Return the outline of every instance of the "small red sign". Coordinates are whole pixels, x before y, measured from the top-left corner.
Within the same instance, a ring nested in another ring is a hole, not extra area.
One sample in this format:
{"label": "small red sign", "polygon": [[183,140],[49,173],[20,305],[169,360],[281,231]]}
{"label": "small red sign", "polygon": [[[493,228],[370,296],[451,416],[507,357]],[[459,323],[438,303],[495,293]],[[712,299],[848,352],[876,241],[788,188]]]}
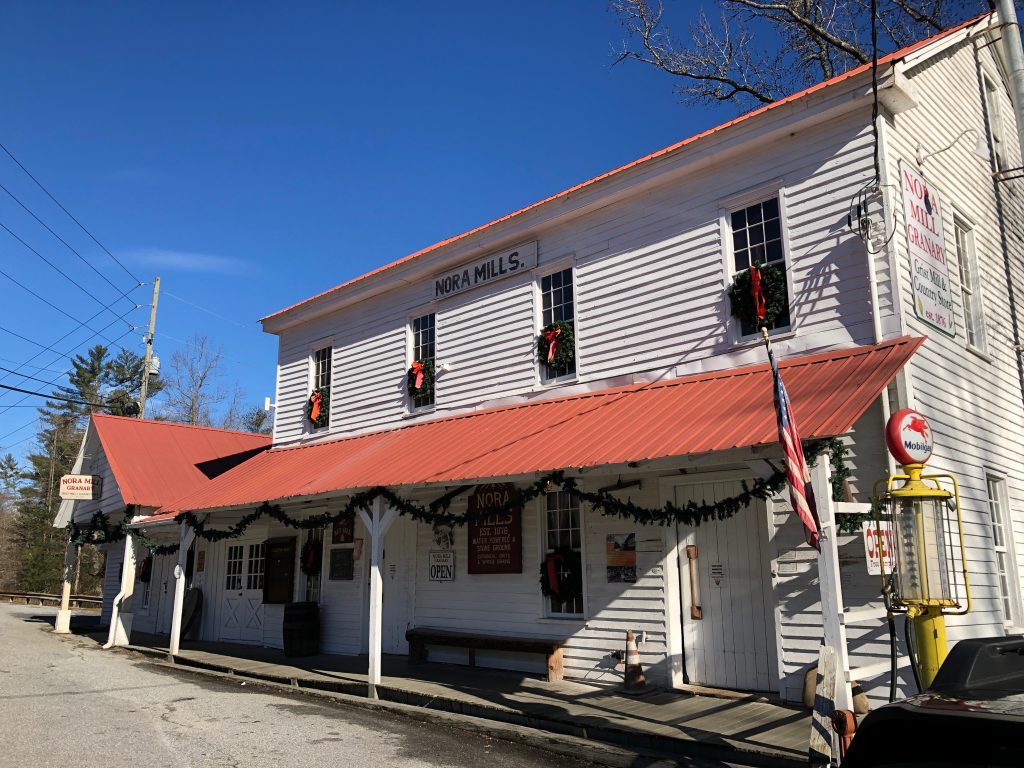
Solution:
{"label": "small red sign", "polygon": [[517,491],[512,483],[482,485],[477,488],[467,500],[470,514],[491,508],[500,507],[509,511],[494,514],[483,520],[468,526],[469,545],[467,570],[469,574],[491,574],[522,573],[522,510]]}
{"label": "small red sign", "polygon": [[932,455],[934,444],[933,432],[926,418],[914,409],[902,409],[891,415],[886,427],[886,443],[891,454],[902,465],[926,463]]}

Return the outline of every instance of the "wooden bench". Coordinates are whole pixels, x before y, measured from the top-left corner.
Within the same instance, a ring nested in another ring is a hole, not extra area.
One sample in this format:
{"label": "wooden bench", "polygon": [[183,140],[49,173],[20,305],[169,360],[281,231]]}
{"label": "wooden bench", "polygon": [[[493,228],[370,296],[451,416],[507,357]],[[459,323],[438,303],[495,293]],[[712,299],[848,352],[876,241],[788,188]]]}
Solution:
{"label": "wooden bench", "polygon": [[406,638],[409,643],[409,658],[411,663],[427,662],[427,645],[434,645],[465,648],[469,649],[469,666],[476,667],[475,654],[477,650],[494,650],[540,654],[546,656],[547,678],[549,682],[559,681],[563,679],[563,649],[566,639],[537,637],[518,637],[460,632],[433,628],[417,627],[406,630]]}

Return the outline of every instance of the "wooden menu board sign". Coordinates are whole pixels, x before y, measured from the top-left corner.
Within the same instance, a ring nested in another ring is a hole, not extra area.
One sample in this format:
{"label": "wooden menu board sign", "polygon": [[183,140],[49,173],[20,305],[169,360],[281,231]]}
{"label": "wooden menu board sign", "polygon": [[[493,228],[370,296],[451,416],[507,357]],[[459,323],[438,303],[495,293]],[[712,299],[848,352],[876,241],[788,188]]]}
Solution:
{"label": "wooden menu board sign", "polygon": [[506,513],[495,514],[468,526],[468,574],[495,574],[522,573],[522,509],[515,486],[511,483],[481,485],[468,497],[468,509],[471,514],[487,508],[505,505],[511,501],[517,501]]}

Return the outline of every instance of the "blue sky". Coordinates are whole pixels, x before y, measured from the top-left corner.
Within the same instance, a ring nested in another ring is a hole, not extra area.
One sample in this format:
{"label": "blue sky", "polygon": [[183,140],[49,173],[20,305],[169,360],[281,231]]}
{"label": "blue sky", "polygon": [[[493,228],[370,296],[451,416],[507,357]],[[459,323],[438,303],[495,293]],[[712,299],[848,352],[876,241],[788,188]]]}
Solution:
{"label": "blue sky", "polygon": [[[5,2],[0,33],[0,63],[6,76],[0,107],[0,141],[128,270],[124,272],[5,155],[0,152],[0,183],[78,252],[81,260],[0,189],[0,222],[39,253],[38,257],[0,228],[0,269],[36,293],[38,298],[0,274],[0,365],[43,380],[39,382],[0,370],[0,384],[43,390],[68,367],[65,352],[85,350],[103,336],[141,353],[148,307],[153,275],[162,276],[156,347],[165,364],[185,339],[202,332],[225,353],[225,385],[240,385],[252,406],[273,394],[277,338],[261,333],[258,318],[397,258],[521,207],[731,117],[736,107],[702,110],[683,107],[669,78],[639,65],[611,65],[625,33],[601,0],[523,0],[513,3],[77,3]],[[21,455],[33,447],[37,398],[0,393],[0,448]],[[147,284],[137,288],[129,272]]]}

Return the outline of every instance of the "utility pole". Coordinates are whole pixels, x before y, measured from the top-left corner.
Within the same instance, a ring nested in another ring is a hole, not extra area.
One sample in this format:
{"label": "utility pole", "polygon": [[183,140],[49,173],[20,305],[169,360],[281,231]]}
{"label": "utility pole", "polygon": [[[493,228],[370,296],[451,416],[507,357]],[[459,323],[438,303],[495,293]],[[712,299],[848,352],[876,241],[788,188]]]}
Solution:
{"label": "utility pole", "polygon": [[143,377],[141,385],[139,419],[145,419],[145,413],[151,363],[152,362],[153,348],[160,282],[160,277],[156,276],[154,281],[153,294],[149,324],[146,340],[146,346]]}

